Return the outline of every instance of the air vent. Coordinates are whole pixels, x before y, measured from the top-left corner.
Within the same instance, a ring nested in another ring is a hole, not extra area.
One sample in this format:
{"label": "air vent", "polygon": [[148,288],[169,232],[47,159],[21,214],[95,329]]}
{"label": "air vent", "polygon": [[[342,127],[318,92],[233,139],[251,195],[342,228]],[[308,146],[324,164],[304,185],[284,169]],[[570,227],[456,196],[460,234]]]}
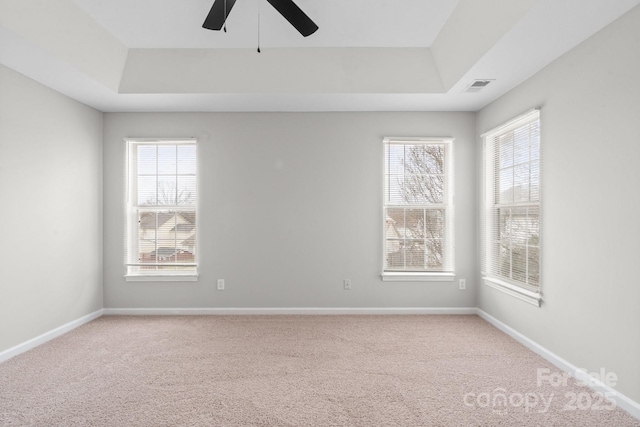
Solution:
{"label": "air vent", "polygon": [[483,79],[481,80],[476,80],[463,91],[466,92],[473,93],[481,91],[483,89],[492,82],[495,80],[493,79]]}

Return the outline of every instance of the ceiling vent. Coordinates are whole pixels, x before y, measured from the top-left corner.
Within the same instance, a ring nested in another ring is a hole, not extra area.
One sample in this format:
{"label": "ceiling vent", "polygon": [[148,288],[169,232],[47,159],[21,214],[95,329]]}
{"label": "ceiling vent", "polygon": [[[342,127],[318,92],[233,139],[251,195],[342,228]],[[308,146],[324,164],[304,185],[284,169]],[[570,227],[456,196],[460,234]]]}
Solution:
{"label": "ceiling vent", "polygon": [[496,80],[492,79],[483,79],[481,80],[476,80],[463,91],[465,92],[472,93],[479,92],[492,82]]}

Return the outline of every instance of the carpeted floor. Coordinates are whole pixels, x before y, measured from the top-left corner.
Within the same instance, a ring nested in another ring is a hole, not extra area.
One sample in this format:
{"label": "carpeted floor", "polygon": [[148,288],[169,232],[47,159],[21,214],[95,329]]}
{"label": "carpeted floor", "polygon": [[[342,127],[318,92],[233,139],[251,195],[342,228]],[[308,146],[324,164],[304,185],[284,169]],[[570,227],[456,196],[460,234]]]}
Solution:
{"label": "carpeted floor", "polygon": [[0,364],[0,426],[444,426],[640,426],[640,422],[571,379],[559,386],[560,371],[477,316],[246,316],[102,317],[44,345]]}

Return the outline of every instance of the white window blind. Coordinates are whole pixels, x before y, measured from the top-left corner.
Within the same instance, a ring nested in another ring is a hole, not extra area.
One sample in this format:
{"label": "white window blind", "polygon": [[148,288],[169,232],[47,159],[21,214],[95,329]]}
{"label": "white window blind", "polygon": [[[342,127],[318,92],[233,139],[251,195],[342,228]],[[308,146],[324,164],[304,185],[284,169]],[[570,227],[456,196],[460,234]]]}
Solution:
{"label": "white window blind", "polygon": [[383,278],[386,273],[454,273],[453,184],[452,139],[427,139],[385,138],[384,143],[384,251]]}
{"label": "white window blind", "polygon": [[539,110],[534,110],[484,135],[484,170],[485,174],[483,220],[483,273],[488,284],[501,286],[510,291],[525,297],[535,304],[539,304],[541,277],[540,261],[541,257],[541,197],[540,174],[541,167]]}
{"label": "white window blind", "polygon": [[195,275],[197,271],[196,237],[197,233],[197,160],[196,141],[191,139],[164,140],[127,139],[127,171],[126,212],[127,222],[125,234],[125,264],[128,276],[163,276]]}

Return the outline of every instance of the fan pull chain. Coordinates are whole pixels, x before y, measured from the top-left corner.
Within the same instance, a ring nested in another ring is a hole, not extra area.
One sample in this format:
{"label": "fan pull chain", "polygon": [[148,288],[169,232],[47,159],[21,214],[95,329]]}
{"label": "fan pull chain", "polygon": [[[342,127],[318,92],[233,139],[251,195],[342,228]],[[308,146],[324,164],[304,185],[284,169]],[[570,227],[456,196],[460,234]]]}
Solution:
{"label": "fan pull chain", "polygon": [[258,21],[257,26],[258,32],[257,39],[258,37],[257,48],[257,52],[259,53],[261,52],[260,47],[260,9],[261,11],[260,4],[261,0],[258,0]]}
{"label": "fan pull chain", "polygon": [[224,20],[224,29],[223,27],[225,34],[227,31],[227,2],[228,1],[224,0],[224,12],[223,16]]}

